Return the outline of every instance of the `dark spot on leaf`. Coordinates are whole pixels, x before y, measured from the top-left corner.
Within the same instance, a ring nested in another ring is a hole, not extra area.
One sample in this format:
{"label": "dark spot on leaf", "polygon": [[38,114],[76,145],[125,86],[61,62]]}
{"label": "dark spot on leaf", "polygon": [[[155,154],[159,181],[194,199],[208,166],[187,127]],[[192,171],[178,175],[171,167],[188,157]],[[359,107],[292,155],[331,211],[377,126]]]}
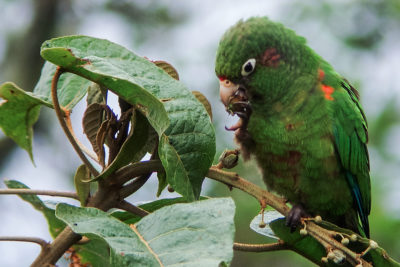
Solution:
{"label": "dark spot on leaf", "polygon": [[80,60],[86,63],[82,64],[81,65],[81,66],[88,65],[92,64],[91,63],[91,61],[87,59],[82,59]]}
{"label": "dark spot on leaf", "polygon": [[10,90],[10,93],[13,94],[16,92],[14,90]]}
{"label": "dark spot on leaf", "polygon": [[294,129],[294,125],[292,124],[287,124],[285,128],[286,128],[286,130],[290,131]]}
{"label": "dark spot on leaf", "polygon": [[73,223],[74,227],[75,226],[79,225],[77,223]]}

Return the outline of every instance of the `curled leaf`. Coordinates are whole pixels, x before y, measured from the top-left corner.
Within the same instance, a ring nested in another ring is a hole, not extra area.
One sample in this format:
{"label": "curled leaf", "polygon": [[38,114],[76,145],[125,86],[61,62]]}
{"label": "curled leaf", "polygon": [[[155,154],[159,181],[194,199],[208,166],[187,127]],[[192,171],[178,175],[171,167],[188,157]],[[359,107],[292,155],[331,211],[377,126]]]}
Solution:
{"label": "curled leaf", "polygon": [[100,147],[104,143],[97,143],[97,135],[103,122],[104,118],[104,112],[106,107],[103,104],[93,103],[88,106],[84,113],[82,121],[83,130],[90,142],[93,148],[99,159],[104,159],[104,149]]}
{"label": "curled leaf", "polygon": [[74,178],[74,182],[81,206],[85,206],[90,193],[90,184],[85,182],[85,181],[90,179],[90,172],[88,168],[84,165],[80,165],[82,166],[79,166],[75,174]]}
{"label": "curled leaf", "polygon": [[197,99],[200,103],[202,103],[206,110],[211,120],[212,120],[213,115],[212,114],[212,110],[210,102],[208,100],[201,92],[197,91],[192,91],[192,93]]}
{"label": "curled leaf", "polygon": [[87,102],[87,106],[94,103],[105,104],[106,104],[107,90],[102,89],[98,84],[94,83],[93,83],[88,87],[87,92],[87,96],[86,100]]}
{"label": "curled leaf", "polygon": [[177,71],[172,65],[165,61],[159,60],[157,61],[152,61],[156,66],[162,69],[169,75],[173,78],[177,80],[179,80],[179,75]]}

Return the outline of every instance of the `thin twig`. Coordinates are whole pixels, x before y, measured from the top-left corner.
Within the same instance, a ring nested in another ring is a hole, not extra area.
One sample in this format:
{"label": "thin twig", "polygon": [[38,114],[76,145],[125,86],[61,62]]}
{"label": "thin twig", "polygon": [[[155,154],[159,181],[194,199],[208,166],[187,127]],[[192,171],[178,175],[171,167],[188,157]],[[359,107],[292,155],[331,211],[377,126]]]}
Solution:
{"label": "thin twig", "polygon": [[92,165],[86,157],[83,152],[80,148],[74,137],[71,133],[64,119],[64,112],[61,110],[57,94],[57,87],[58,81],[61,75],[64,71],[61,67],[57,67],[56,71],[53,77],[51,88],[51,92],[53,104],[56,115],[63,130],[74,149],[84,164],[88,167],[90,171],[94,176],[98,176],[98,172]]}
{"label": "thin twig", "polygon": [[71,198],[79,200],[78,196],[76,193],[72,192],[67,192],[48,190],[44,190],[24,189],[0,189],[0,195],[2,194],[29,195],[45,195],[57,197],[62,197]]}
{"label": "thin twig", "polygon": [[124,200],[118,204],[117,208],[121,209],[139,216],[142,217],[144,217],[150,213],[145,210],[140,208]]}
{"label": "thin twig", "polygon": [[39,244],[42,248],[43,249],[47,247],[49,243],[43,239],[35,237],[31,237],[13,236],[0,236],[0,241],[10,241],[25,242],[29,242]]}
{"label": "thin twig", "polygon": [[267,244],[251,244],[239,243],[235,242],[233,246],[233,249],[238,251],[253,252],[262,252],[273,251],[286,250],[290,249],[283,241],[279,241],[279,242]]}

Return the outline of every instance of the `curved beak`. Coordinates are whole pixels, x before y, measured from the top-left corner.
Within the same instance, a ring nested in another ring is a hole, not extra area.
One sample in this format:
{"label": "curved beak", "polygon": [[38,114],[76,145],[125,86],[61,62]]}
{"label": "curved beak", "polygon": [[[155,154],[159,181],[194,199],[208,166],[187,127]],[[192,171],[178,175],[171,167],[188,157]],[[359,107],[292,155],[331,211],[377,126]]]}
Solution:
{"label": "curved beak", "polygon": [[221,79],[220,82],[220,96],[221,100],[225,106],[229,106],[228,105],[232,96],[234,96],[237,91],[238,91],[239,87],[239,85],[234,83],[227,79]]}

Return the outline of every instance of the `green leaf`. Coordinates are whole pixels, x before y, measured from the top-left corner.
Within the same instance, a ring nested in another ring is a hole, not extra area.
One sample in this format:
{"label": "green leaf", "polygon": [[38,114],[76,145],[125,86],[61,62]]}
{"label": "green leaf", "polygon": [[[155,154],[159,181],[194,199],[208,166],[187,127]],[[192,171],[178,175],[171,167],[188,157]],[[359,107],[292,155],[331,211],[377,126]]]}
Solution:
{"label": "green leaf", "polygon": [[201,92],[197,91],[192,91],[192,93],[200,103],[202,103],[208,114],[211,120],[212,120],[213,116],[212,112],[212,108],[210,102],[208,100]]}
{"label": "green leaf", "polygon": [[162,192],[168,185],[166,174],[165,172],[159,172],[157,173],[158,183],[158,187],[156,195],[158,197],[160,196]]}
{"label": "green leaf", "polygon": [[165,266],[169,265],[190,266],[217,266],[222,262],[230,262],[233,255],[232,251],[234,232],[233,218],[234,214],[234,202],[228,198],[219,198],[184,204],[176,204],[162,208],[143,218],[131,228],[110,215],[95,208],[81,208],[59,203],[56,209],[56,215],[70,226],[74,232],[85,235],[101,237],[108,243],[111,249],[111,259],[113,266]]}
{"label": "green leaf", "polygon": [[[26,92],[14,84],[9,82],[5,83],[0,86],[0,96],[3,100],[0,104],[0,126],[6,135],[14,140],[19,146],[27,151],[33,161],[32,151],[33,125],[38,119],[41,106],[42,105],[52,108],[51,93],[51,82],[56,69],[56,66],[48,62],[43,67],[40,79],[32,93]],[[70,73],[67,73],[62,75],[58,84],[58,94],[60,105],[69,110],[73,108],[86,93],[88,87],[91,82],[81,77]]]}
{"label": "green leaf", "polygon": [[79,166],[75,174],[74,178],[74,182],[77,194],[78,194],[79,200],[82,206],[85,206],[89,195],[90,193],[90,183],[84,182],[85,181],[90,179],[90,174],[91,176],[89,169],[84,164],[80,166]]}
{"label": "green leaf", "polygon": [[[179,198],[161,199],[157,200],[137,206],[151,213],[163,207],[168,206],[179,203],[186,203],[187,201],[186,199],[182,197],[177,197]],[[133,224],[139,221],[139,220],[143,218],[137,215],[136,215],[129,212],[121,211],[116,211],[111,214],[111,215],[116,218],[117,218],[127,224]],[[209,199],[208,197],[200,197],[200,200],[204,200]]]}
{"label": "green leaf", "polygon": [[33,161],[32,148],[33,131],[32,126],[38,120],[41,105],[47,105],[47,103],[29,93],[26,92],[15,85],[14,83],[6,82],[0,86],[0,105],[0,125],[5,135],[13,139],[19,146],[27,151],[32,161]]}
{"label": "green leaf", "polygon": [[68,71],[95,82],[112,91],[129,103],[143,108],[144,114],[160,137],[159,155],[167,175],[167,181],[176,191],[184,196],[189,200],[197,199],[200,195],[201,185],[205,175],[212,162],[215,152],[215,133],[209,117],[204,107],[183,84],[169,76],[166,72],[147,60],[118,45],[108,41],[84,36],[69,36],[46,41],[42,46],[41,54],[43,58],[57,65],[61,66]]}
{"label": "green leaf", "polygon": [[[160,136],[168,126],[169,122],[168,117],[161,102],[150,93],[142,87],[138,81],[145,79],[157,79],[157,75],[154,71],[155,66],[149,61],[134,54],[121,46],[105,40],[83,36],[69,36],[52,39],[43,43],[41,50],[41,54],[44,59],[67,70],[107,88],[115,93],[131,104],[142,106],[150,123]],[[150,70],[146,69],[148,64],[154,67]],[[152,86],[157,86],[156,80],[153,80]],[[132,65],[134,70],[129,69]]]}
{"label": "green leaf", "polygon": [[[50,234],[54,239],[65,227],[64,222],[58,219],[55,215],[55,211],[44,204],[40,199],[40,198],[35,195],[24,195],[20,194],[22,195],[17,195],[25,201],[29,202],[33,207],[44,215],[48,223]],[[13,180],[5,180],[4,182],[8,188],[21,189],[30,189],[26,185],[20,182]]]}
{"label": "green leaf", "polygon": [[[63,73],[58,81],[57,88],[57,92],[58,100],[63,108],[70,110],[84,97],[88,89],[91,84],[91,82],[77,75],[70,73]],[[57,66],[47,61],[43,66],[41,75],[38,82],[33,90],[33,94],[37,97],[45,101],[52,107],[53,103],[51,96],[51,83],[53,79],[54,74],[56,71]]]}
{"label": "green leaf", "polygon": [[87,266],[102,267],[111,267],[111,264],[109,262],[110,253],[110,249],[107,243],[102,239],[95,236],[92,236],[89,242],[83,245],[74,245],[75,252],[79,255],[81,264],[89,263],[90,265]]}

